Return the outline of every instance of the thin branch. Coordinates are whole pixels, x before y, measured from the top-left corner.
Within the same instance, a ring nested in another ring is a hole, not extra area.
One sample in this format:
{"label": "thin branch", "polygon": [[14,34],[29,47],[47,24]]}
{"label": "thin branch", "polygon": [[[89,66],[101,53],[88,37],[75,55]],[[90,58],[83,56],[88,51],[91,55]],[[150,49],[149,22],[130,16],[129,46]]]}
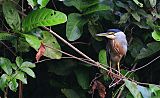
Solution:
{"label": "thin branch", "polygon": [[155,61],[160,58],[160,56],[159,56],[155,58],[148,63],[136,69],[130,71],[128,72],[133,72],[137,71],[146,67]]}
{"label": "thin branch", "polygon": [[90,45],[90,43],[78,42],[73,42],[70,44],[74,45],[75,44],[79,44]]}
{"label": "thin branch", "polygon": [[4,42],[0,41],[0,43],[2,43],[13,55],[16,56],[16,54],[7,46]]}

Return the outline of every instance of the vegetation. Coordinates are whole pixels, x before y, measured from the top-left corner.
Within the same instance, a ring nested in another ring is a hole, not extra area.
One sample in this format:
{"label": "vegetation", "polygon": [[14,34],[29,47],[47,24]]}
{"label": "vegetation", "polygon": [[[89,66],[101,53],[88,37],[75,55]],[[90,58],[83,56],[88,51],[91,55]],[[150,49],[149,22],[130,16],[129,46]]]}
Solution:
{"label": "vegetation", "polygon": [[[0,0],[0,70],[0,97],[9,98],[39,98],[43,97],[48,98],[106,98],[160,98],[160,88],[159,84],[160,80],[159,73],[160,75],[160,60],[156,60],[160,58],[159,52],[160,48],[160,1],[156,0],[80,0]],[[104,39],[94,36],[98,33],[103,32],[110,28],[118,28],[126,33],[128,42],[128,52],[121,62],[121,75],[117,75],[115,71],[111,72],[106,58],[106,45]]]}

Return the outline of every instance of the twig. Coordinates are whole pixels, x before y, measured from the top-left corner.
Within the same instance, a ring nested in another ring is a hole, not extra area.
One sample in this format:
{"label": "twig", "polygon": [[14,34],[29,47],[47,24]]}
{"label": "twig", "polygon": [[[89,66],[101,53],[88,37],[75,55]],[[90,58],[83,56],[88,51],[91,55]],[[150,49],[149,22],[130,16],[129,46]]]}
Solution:
{"label": "twig", "polygon": [[75,44],[80,44],[89,45],[89,43],[79,42],[75,42],[71,43],[72,45]]}
{"label": "twig", "polygon": [[160,58],[160,56],[159,56],[155,58],[148,63],[136,69],[129,71],[130,72],[134,72],[139,70],[149,65],[155,61],[156,60]]}
{"label": "twig", "polygon": [[121,95],[123,90],[124,90],[124,85],[123,83],[122,87],[119,92],[117,96],[117,98],[120,98]]}
{"label": "twig", "polygon": [[0,43],[2,43],[13,55],[16,56],[16,54],[7,46],[4,42],[0,41]]}

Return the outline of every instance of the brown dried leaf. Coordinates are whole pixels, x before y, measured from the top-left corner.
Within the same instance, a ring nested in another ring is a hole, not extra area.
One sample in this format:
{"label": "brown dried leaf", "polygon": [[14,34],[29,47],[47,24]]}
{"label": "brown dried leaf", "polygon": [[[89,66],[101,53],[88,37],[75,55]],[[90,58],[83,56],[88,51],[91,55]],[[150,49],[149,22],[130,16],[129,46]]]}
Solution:
{"label": "brown dried leaf", "polygon": [[37,53],[36,56],[36,61],[38,62],[41,57],[42,55],[43,57],[45,50],[46,52],[46,49],[43,43],[41,43],[40,48],[39,48]]}
{"label": "brown dried leaf", "polygon": [[99,95],[101,98],[105,98],[106,93],[105,89],[106,89],[104,85],[99,81],[95,81],[97,82],[97,87],[99,94]]}
{"label": "brown dried leaf", "polygon": [[92,88],[92,92],[93,94],[96,89],[97,89],[100,97],[103,98],[105,98],[106,93],[105,88],[106,90],[105,86],[99,81],[97,80],[93,82]]}

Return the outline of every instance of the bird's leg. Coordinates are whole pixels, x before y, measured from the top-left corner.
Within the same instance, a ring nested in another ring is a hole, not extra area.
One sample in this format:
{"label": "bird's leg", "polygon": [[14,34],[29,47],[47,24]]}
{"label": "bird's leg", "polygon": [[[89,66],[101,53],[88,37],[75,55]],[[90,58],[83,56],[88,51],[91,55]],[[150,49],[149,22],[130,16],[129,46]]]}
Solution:
{"label": "bird's leg", "polygon": [[109,66],[110,68],[108,74],[108,75],[112,77],[112,70],[111,63],[111,59],[109,62]]}
{"label": "bird's leg", "polygon": [[118,69],[118,73],[120,76],[120,62],[117,63]]}
{"label": "bird's leg", "polygon": [[111,61],[111,59],[109,63],[110,68],[110,72],[112,72]]}

